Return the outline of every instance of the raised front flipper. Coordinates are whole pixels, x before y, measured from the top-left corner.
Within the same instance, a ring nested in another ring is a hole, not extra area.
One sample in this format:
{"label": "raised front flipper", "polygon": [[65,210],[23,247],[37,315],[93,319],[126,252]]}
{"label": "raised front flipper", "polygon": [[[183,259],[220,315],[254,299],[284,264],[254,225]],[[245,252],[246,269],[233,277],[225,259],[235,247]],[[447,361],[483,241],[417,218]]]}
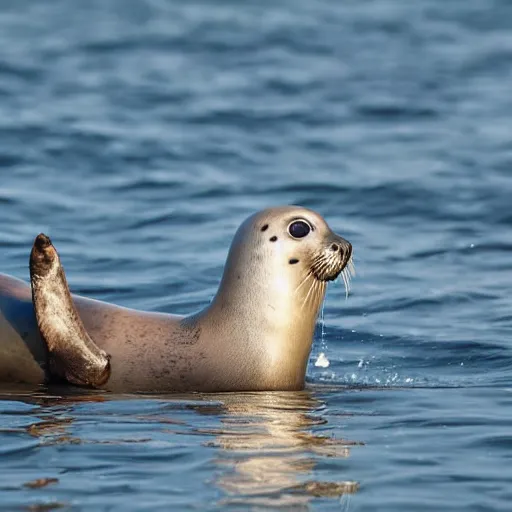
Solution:
{"label": "raised front flipper", "polygon": [[87,333],[72,300],[65,274],[58,255],[49,238],[43,234],[39,234],[35,239],[30,258],[30,271],[33,301],[38,327],[42,338],[46,344],[49,352],[50,372],[76,385],[98,387],[106,383],[110,376],[110,357],[96,345]]}

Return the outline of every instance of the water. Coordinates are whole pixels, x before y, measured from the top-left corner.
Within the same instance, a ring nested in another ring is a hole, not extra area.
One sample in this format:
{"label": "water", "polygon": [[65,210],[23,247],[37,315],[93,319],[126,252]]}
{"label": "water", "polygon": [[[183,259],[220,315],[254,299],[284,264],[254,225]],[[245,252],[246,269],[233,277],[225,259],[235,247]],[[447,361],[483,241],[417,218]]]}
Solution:
{"label": "water", "polygon": [[[35,233],[47,231],[58,245],[73,291],[131,307],[187,314],[205,305],[215,291],[234,229],[251,212],[270,205],[296,203],[317,209],[354,245],[357,275],[348,301],[341,283],[330,287],[308,370],[308,388],[305,392],[206,396],[119,396],[54,389],[4,388],[0,405],[1,510],[69,508],[75,510],[338,510],[354,512],[509,511],[512,498],[512,356],[511,251],[512,143],[510,138],[512,58],[512,5],[505,0],[442,0],[294,1],[269,2],[129,0],[0,2],[0,270],[27,279],[29,250]],[[322,351],[330,365],[313,365]]]}

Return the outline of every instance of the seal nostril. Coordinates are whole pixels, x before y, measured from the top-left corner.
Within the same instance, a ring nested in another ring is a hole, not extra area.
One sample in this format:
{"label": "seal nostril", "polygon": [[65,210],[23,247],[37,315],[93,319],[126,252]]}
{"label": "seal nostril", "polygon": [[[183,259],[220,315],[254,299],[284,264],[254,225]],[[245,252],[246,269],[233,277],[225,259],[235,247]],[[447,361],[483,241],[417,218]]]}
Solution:
{"label": "seal nostril", "polygon": [[331,246],[331,250],[334,252],[338,251],[339,250],[339,246],[335,243],[334,242]]}

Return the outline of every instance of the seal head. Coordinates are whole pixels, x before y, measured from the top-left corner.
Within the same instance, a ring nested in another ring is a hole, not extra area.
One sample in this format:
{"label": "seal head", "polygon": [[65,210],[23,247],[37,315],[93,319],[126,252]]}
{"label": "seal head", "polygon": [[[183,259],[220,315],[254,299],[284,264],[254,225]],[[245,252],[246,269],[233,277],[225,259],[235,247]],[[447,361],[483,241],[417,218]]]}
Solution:
{"label": "seal head", "polygon": [[254,383],[245,389],[301,389],[304,385],[305,374],[316,322],[325,294],[327,282],[336,279],[352,259],[352,246],[348,241],[333,232],[319,213],[297,206],[288,206],[266,209],[251,216],[240,226],[233,240],[218,291],[210,306],[198,315],[197,319],[213,340],[223,340],[221,349],[229,346],[232,350],[222,351],[223,357],[233,357],[232,364],[243,355],[244,362],[251,361],[244,369],[248,381],[251,374],[260,387],[256,388]]}

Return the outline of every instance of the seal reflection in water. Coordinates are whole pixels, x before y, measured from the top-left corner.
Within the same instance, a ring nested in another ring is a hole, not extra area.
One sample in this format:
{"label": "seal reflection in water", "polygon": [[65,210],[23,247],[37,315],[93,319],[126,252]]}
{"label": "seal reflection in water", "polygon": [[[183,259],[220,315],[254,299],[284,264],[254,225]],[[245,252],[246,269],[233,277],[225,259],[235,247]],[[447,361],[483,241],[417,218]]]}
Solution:
{"label": "seal reflection in water", "polygon": [[[292,393],[239,393],[219,395],[217,411],[200,407],[196,409],[199,414],[209,414],[221,420],[212,428],[193,428],[192,433],[215,436],[207,445],[218,449],[214,460],[217,467],[215,483],[226,494],[218,505],[238,507],[245,510],[251,507],[258,510],[272,509],[301,510],[310,510],[309,506],[315,497],[339,499],[357,492],[360,486],[355,480],[335,481],[317,480],[326,471],[318,468],[319,463],[349,457],[352,449],[363,443],[322,435],[314,431],[328,421],[319,413],[326,405],[308,390]],[[204,395],[208,400],[215,399],[215,395]]]}
{"label": "seal reflection in water", "polygon": [[[126,449],[132,458],[130,476],[132,480],[142,477],[148,478],[147,457],[153,451],[159,451],[159,463],[168,463],[170,468],[184,463],[183,458],[176,459],[176,442],[185,435],[190,439],[196,435],[203,448],[202,454],[211,477],[204,480],[202,485],[218,487],[214,493],[219,501],[210,504],[214,509],[310,511],[321,497],[324,508],[349,510],[350,496],[358,491],[359,485],[352,477],[351,464],[344,461],[354,452],[359,451],[363,443],[342,438],[346,425],[329,425],[330,413],[323,399],[324,388],[294,392],[259,392],[211,394],[147,395],[144,400],[133,403],[130,395],[113,397],[104,393],[68,387],[53,388],[60,393],[54,396],[45,391],[27,392],[26,386],[16,389],[11,385],[8,392],[0,398],[36,406],[22,409],[26,422],[6,432],[4,436],[38,438],[42,457],[56,446],[67,447],[59,456],[66,458],[73,453],[73,445],[88,446],[88,457],[104,459],[104,447],[114,445],[118,464],[124,464]],[[83,420],[94,416],[100,421],[115,410],[117,423],[130,424],[133,428],[114,431],[83,427]],[[27,485],[31,486],[48,481],[47,467],[38,475],[36,466]],[[181,508],[199,507],[197,496],[181,497]],[[355,413],[337,410],[335,414],[352,417]],[[189,471],[196,472],[196,467],[185,464]],[[171,491],[171,501],[177,497]],[[79,479],[74,479],[79,487]]]}
{"label": "seal reflection in water", "polygon": [[186,317],[138,311],[70,294],[60,259],[49,238],[41,234],[35,240],[30,259],[31,289],[24,282],[0,274],[0,380],[34,382],[63,379],[71,383],[119,391],[218,391],[299,390],[304,387],[306,367],[313,339],[315,324],[325,293],[327,283],[342,274],[347,286],[353,250],[349,242],[333,232],[318,213],[302,207],[286,206],[263,210],[249,217],[237,231],[231,246],[219,288],[211,304],[198,313]]}

